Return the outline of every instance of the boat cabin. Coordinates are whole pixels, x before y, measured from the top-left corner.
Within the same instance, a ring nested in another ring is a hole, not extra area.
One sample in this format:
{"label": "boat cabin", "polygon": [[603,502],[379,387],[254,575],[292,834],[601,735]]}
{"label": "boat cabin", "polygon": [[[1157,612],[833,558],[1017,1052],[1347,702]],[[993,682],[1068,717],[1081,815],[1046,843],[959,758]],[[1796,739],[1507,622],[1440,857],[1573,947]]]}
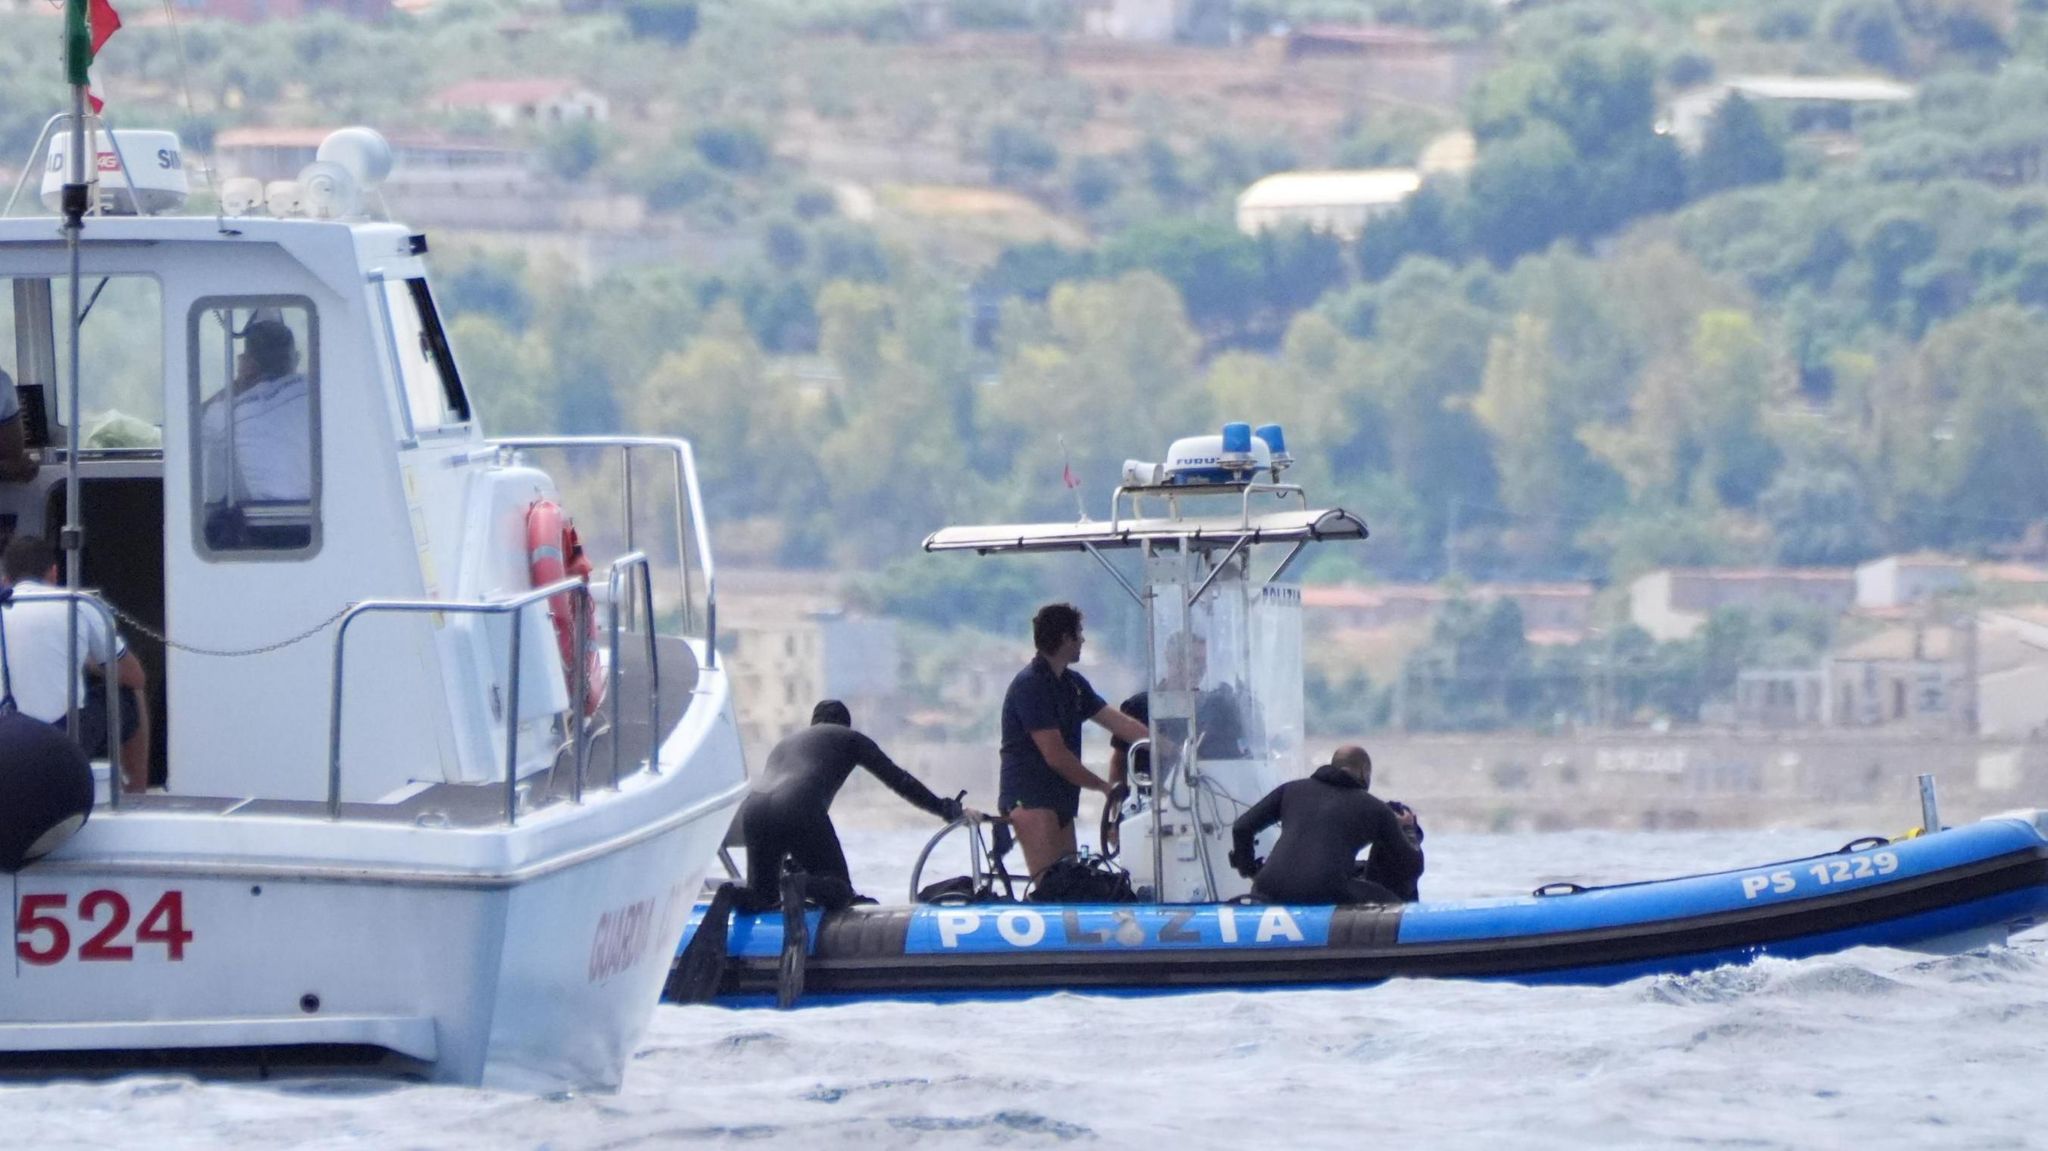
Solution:
{"label": "boat cabin", "polygon": [[[291,197],[243,215],[89,215],[77,250],[79,317],[75,350],[70,329],[71,252],[49,218],[0,218],[0,363],[20,395],[26,436],[43,461],[33,481],[0,484],[0,536],[35,532],[57,542],[67,515],[66,461],[76,454],[83,537],[81,586],[98,591],[149,674],[155,781],[174,794],[369,803],[389,800],[430,781],[479,783],[554,767],[566,744],[574,654],[551,626],[548,604],[515,613],[378,611],[343,621],[363,601],[487,603],[536,588],[528,511],[563,498],[534,455],[558,448],[556,474],[603,476],[582,488],[608,506],[572,507],[596,553],[655,555],[592,577],[651,625],[655,605],[708,622],[708,583],[689,567],[700,542],[686,444],[629,440],[487,441],[445,331],[425,269],[426,238],[388,221],[307,218]],[[79,365],[76,411],[66,384],[73,354]]]}

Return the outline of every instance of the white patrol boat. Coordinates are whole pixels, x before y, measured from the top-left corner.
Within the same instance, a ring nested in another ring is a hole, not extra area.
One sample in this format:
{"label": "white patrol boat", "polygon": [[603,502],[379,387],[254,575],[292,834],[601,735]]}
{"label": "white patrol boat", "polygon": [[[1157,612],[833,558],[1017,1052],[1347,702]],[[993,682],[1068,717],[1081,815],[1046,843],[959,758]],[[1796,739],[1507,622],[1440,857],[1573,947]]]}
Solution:
{"label": "white patrol boat", "polygon": [[34,480],[0,483],[0,536],[44,536],[64,555],[69,588],[22,590],[5,613],[55,608],[105,620],[146,670],[151,789],[123,794],[118,762],[92,763],[95,797],[65,808],[62,764],[0,763],[0,881],[12,911],[14,961],[0,971],[0,1071],[37,1076],[136,1067],[358,1067],[524,1091],[615,1086],[649,1019],[692,905],[746,786],[728,678],[715,649],[715,576],[690,444],[661,438],[488,439],[437,313],[423,259],[426,238],[358,210],[390,166],[389,148],[365,128],[338,132],[296,181],[223,184],[218,215],[154,215],[184,200],[177,140],[165,133],[85,132],[82,104],[36,163],[56,217],[0,218],[0,360],[21,396],[21,427],[43,463]]}

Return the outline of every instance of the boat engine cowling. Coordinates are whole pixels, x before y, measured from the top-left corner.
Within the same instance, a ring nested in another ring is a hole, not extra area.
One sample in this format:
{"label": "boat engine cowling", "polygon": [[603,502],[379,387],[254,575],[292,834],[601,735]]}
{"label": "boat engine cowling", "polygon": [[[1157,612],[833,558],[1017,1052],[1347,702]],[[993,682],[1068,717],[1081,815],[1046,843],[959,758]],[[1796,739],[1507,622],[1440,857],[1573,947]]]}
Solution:
{"label": "boat engine cowling", "polygon": [[84,824],[93,807],[94,789],[91,768],[82,750],[59,728],[15,711],[0,715],[0,873],[11,873],[53,850]]}

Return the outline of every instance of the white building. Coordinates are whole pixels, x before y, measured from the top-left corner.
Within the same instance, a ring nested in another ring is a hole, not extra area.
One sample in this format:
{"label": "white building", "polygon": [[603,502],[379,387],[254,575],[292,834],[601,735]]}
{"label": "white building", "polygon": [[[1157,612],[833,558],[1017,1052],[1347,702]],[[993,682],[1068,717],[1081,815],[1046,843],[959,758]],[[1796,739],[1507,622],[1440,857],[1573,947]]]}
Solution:
{"label": "white building", "polygon": [[2027,739],[2048,734],[2048,613],[2038,609],[2014,609],[1967,616],[1949,625],[1918,624],[1890,629],[1843,650],[1828,660],[1828,724],[1840,727],[1884,727],[1914,734],[1975,734],[1988,738]]}
{"label": "white building", "polygon": [[1236,224],[1241,232],[1253,236],[1263,231],[1301,225],[1348,240],[1357,239],[1371,218],[1392,211],[1420,188],[1423,179],[1416,169],[1374,169],[1343,171],[1310,171],[1279,173],[1259,179],[1237,198]]}
{"label": "white building", "polygon": [[1664,569],[1639,577],[1629,587],[1631,621],[1660,641],[1686,639],[1697,633],[1714,611],[1724,607],[1760,608],[1774,601],[1794,601],[1831,612],[1845,611],[1854,601],[1856,587],[1853,573],[1846,569]]}
{"label": "white building", "polygon": [[1788,108],[1793,131],[1847,131],[1857,107],[1900,105],[1911,101],[1918,91],[1911,85],[1880,78],[1858,77],[1740,76],[1676,97],[1662,126],[1687,150],[1697,150],[1703,142],[1707,123],[1731,93],[1740,93],[1746,100]]}
{"label": "white building", "polygon": [[1758,668],[1738,672],[1735,696],[1735,722],[1744,727],[1789,728],[1820,726],[1827,722],[1829,697],[1826,671],[1806,668]]}
{"label": "white building", "polygon": [[1185,29],[1191,0],[1089,0],[1082,12],[1082,30],[1089,35],[1136,42],[1165,43],[1174,41]]}
{"label": "white building", "polygon": [[1928,602],[1940,595],[1960,589],[1968,580],[1968,565],[1963,561],[1939,555],[1921,553],[1887,557],[1864,564],[1855,569],[1856,605],[1863,608],[1893,608]]}

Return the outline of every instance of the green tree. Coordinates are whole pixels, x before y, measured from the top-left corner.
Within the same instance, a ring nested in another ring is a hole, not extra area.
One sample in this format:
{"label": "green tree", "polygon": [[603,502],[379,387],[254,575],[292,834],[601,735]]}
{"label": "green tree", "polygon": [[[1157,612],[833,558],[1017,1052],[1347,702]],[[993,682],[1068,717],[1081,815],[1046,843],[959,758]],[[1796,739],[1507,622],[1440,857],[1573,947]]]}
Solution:
{"label": "green tree", "polygon": [[1120,462],[1137,451],[1162,450],[1172,438],[1188,433],[1188,417],[1199,394],[1194,362],[1199,343],[1172,285],[1155,274],[1136,271],[1108,281],[1062,284],[1051,293],[1040,325],[1005,322],[1005,336],[1037,326],[1005,350],[1000,383],[987,390],[980,414],[979,456],[987,469],[1006,478],[998,495],[1015,514],[1072,516],[1072,496],[1059,485],[1063,463],[1069,459],[1085,493],[1108,491]]}
{"label": "green tree", "polygon": [[1853,469],[1840,463],[1833,466],[1802,460],[1783,467],[1758,499],[1758,510],[1772,528],[1776,561],[1790,566],[1840,566],[1858,563],[1878,553],[1884,539],[1862,477]]}
{"label": "green tree", "polygon": [[720,450],[700,450],[699,463],[707,490],[715,501],[745,509],[760,502],[758,471],[751,462],[751,448],[769,448],[769,430],[779,421],[778,410],[802,408],[790,395],[787,382],[774,375],[735,305],[727,303],[710,317],[705,330],[682,351],[663,357],[630,393],[627,405],[634,427],[648,434],[687,436],[706,449],[715,444]]}
{"label": "green tree", "polygon": [[694,0],[624,0],[621,10],[633,37],[655,39],[674,45],[688,44],[696,35],[700,25],[699,4]]}
{"label": "green tree", "polygon": [[1908,67],[1907,36],[1895,0],[1839,0],[1827,9],[1823,20],[1830,39],[1848,50],[1865,63],[1894,72],[1903,72]]}
{"label": "green tree", "polygon": [[1590,160],[1623,154],[1649,135],[1656,115],[1654,59],[1639,49],[1607,54],[1586,48],[1569,51],[1557,62],[1555,83],[1538,89],[1533,95],[1530,111],[1565,131],[1575,151]]}
{"label": "green tree", "polygon": [[[2048,334],[2028,312],[2003,304],[1946,322],[1930,331],[1917,356],[1910,400],[1889,442],[1895,447],[1889,455],[1921,478],[1924,506],[1939,508],[1942,518],[1933,537],[1943,542],[1973,543],[2016,537],[2030,521],[2048,515],[2048,453],[2042,446],[2048,435],[2048,403],[2035,381],[2048,356]],[[1926,462],[1912,469],[1915,457]]]}
{"label": "green tree", "polygon": [[577,120],[553,128],[543,137],[541,150],[544,163],[551,173],[564,181],[575,182],[585,178],[602,163],[608,151],[609,143],[597,125],[589,120]]}
{"label": "green tree", "polygon": [[1499,473],[1500,501],[1513,518],[1525,562],[1539,563],[1568,554],[1575,525],[1597,510],[1612,481],[1597,472],[1595,464],[1577,435],[1578,415],[1566,389],[1558,387],[1549,324],[1527,313],[1515,317],[1509,330],[1495,335],[1490,343],[1481,390],[1471,406],[1490,436]]}
{"label": "green tree", "polygon": [[1692,348],[1694,386],[1702,402],[1699,432],[1704,478],[1721,504],[1749,508],[1771,479],[1780,459],[1776,448],[1764,431],[1762,416],[1773,397],[1776,368],[1771,351],[1749,314],[1734,310],[1715,310],[1702,315]]}
{"label": "green tree", "polygon": [[835,522],[870,525],[860,533],[835,533],[831,550],[843,562],[875,565],[906,553],[921,537],[946,519],[967,480],[969,444],[962,427],[965,417],[954,402],[965,384],[956,317],[948,310],[936,323],[916,324],[919,309],[931,307],[876,286],[833,283],[820,292],[821,349],[841,376],[828,426],[816,450],[821,468],[832,478],[825,499]]}
{"label": "green tree", "polygon": [[1056,285],[1064,281],[1086,279],[1093,275],[1096,264],[1094,253],[1086,249],[1066,247],[1048,240],[1006,248],[976,283],[976,291],[994,300],[1016,297],[1043,303]]}
{"label": "green tree", "polygon": [[534,306],[523,280],[524,264],[521,260],[485,257],[464,262],[440,279],[436,294],[443,311],[452,318],[473,313],[488,316],[510,331],[523,331],[531,320]]}
{"label": "green tree", "polygon": [[1455,259],[1466,251],[1465,208],[1461,200],[1440,181],[1427,181],[1396,210],[1371,221],[1357,239],[1356,256],[1361,276],[1377,282],[1391,273],[1403,258],[1412,254],[1442,260]]}
{"label": "green tree", "polygon": [[1265,273],[1257,243],[1228,224],[1186,219],[1172,219],[1142,225],[1117,236],[1101,250],[1101,265],[1110,275],[1145,269],[1164,277],[1178,291],[1189,318],[1207,335],[1221,336],[1244,330],[1257,315],[1264,292]]}
{"label": "green tree", "polygon": [[1940,239],[1934,227],[1911,211],[1901,209],[1884,213],[1872,221],[1862,245],[1862,255],[1870,274],[1870,293],[1873,306],[1882,311],[1891,309],[1904,293],[1909,273],[1934,256]]}
{"label": "green tree", "polygon": [[1505,267],[1522,255],[1545,248],[1558,236],[1576,234],[1584,229],[1587,194],[1584,166],[1566,134],[1553,124],[1539,123],[1503,142],[1487,146],[1471,176],[1466,204],[1471,241],[1498,266]]}
{"label": "green tree", "polygon": [[1777,462],[1776,449],[1762,429],[1761,413],[1772,393],[1774,369],[1770,351],[1747,313],[1723,309],[1700,315],[1686,359],[1663,358],[1648,368],[1632,402],[1627,426],[1598,425],[1580,431],[1587,445],[1623,477],[1636,500],[1713,508],[1722,505],[1747,507],[1768,484]]}
{"label": "green tree", "polygon": [[1394,538],[1387,559],[1411,575],[1442,573],[1450,520],[1461,517],[1469,523],[1475,511],[1497,503],[1497,481],[1491,441],[1471,410],[1470,401],[1482,385],[1494,316],[1460,298],[1454,273],[1440,264],[1410,259],[1379,290],[1380,337],[1374,341],[1361,386],[1384,420],[1384,429],[1371,440],[1384,446],[1385,458],[1353,457],[1367,469],[1387,472],[1411,494],[1420,517],[1413,529]]}
{"label": "green tree", "polygon": [[1027,124],[1006,120],[997,123],[989,131],[984,151],[992,182],[1000,186],[1029,187],[1057,169],[1060,162],[1060,151],[1051,141]]}
{"label": "green tree", "polygon": [[539,334],[520,334],[489,313],[478,312],[453,317],[448,324],[448,337],[457,354],[464,383],[474,401],[482,425],[493,435],[552,433],[560,429],[558,383],[551,350]]}
{"label": "green tree", "polygon": [[1709,195],[1734,187],[1776,181],[1784,175],[1785,156],[1782,144],[1766,124],[1754,104],[1737,92],[1731,92],[1708,120],[1700,152],[1693,162],[1691,182],[1694,195]]}
{"label": "green tree", "polygon": [[1465,205],[1471,242],[1501,267],[1560,238],[1588,239],[1603,235],[1644,214],[1671,210],[1683,202],[1684,164],[1674,141],[1655,132],[1655,63],[1647,53],[1634,50],[1611,52],[1578,48],[1565,52],[1553,67],[1523,66],[1509,69],[1479,87],[1473,99],[1473,127],[1482,144]]}
{"label": "green tree", "polygon": [[1501,728],[1524,720],[1528,713],[1532,687],[1531,660],[1520,609],[1512,599],[1502,598],[1487,602],[1458,597],[1445,604],[1433,626],[1430,641],[1404,661],[1398,708],[1403,725],[1414,730],[1480,730]]}
{"label": "green tree", "polygon": [[1123,168],[1106,157],[1090,155],[1080,157],[1074,162],[1069,182],[1069,192],[1076,206],[1085,211],[1100,209],[1112,202],[1122,189],[1124,177]]}
{"label": "green tree", "polygon": [[1302,227],[1263,231],[1256,238],[1265,281],[1265,298],[1278,315],[1284,317],[1311,306],[1327,292],[1343,285],[1348,277],[1342,242],[1332,234]]}
{"label": "green tree", "polygon": [[692,133],[691,142],[696,152],[707,162],[717,168],[736,173],[754,173],[763,170],[770,161],[772,153],[769,141],[760,131],[748,125],[735,123],[705,125]]}

